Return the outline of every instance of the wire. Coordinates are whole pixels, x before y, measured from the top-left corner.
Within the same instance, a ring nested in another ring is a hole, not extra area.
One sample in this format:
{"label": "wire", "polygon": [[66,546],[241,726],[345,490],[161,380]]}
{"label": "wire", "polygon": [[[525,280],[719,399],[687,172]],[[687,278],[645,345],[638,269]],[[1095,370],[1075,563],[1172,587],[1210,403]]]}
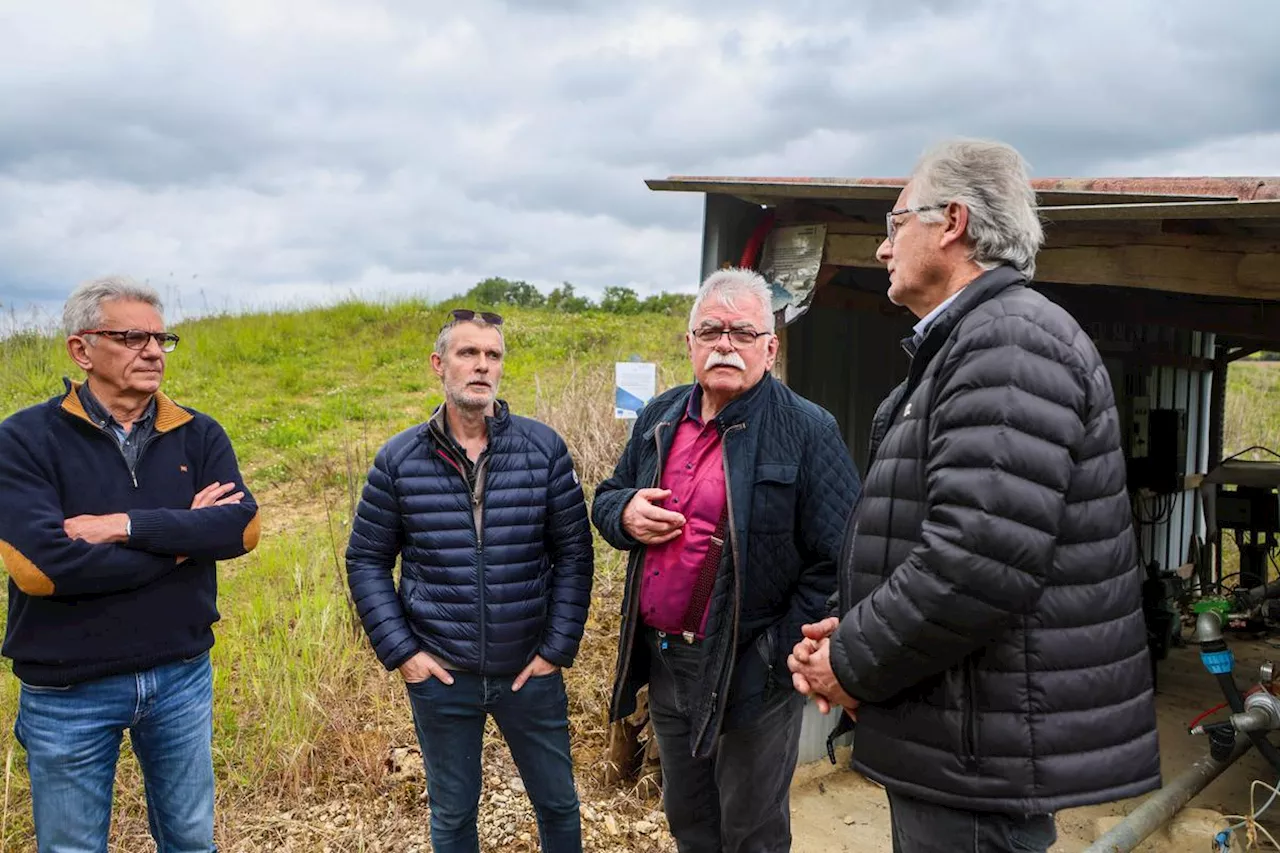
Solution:
{"label": "wire", "polygon": [[[1259,832],[1279,851],[1280,845],[1272,834],[1264,827],[1257,823],[1257,819],[1265,813],[1280,795],[1280,789],[1256,778],[1250,785],[1250,816],[1236,815],[1222,815],[1223,820],[1237,821],[1228,827],[1227,832],[1233,833],[1242,828],[1246,829],[1247,846],[1252,847],[1257,846]],[[1259,786],[1265,788],[1271,792],[1271,796],[1261,808],[1255,809],[1256,798],[1256,791]]]}
{"label": "wire", "polygon": [[[1228,703],[1224,702],[1198,714],[1188,725],[1188,730],[1193,729],[1202,721],[1213,714],[1228,707]],[[1267,688],[1260,684],[1255,684],[1246,691],[1243,695],[1246,697],[1261,690],[1267,690]]]}
{"label": "wire", "polygon": [[1258,843],[1258,833],[1264,835],[1273,847],[1280,851],[1280,845],[1266,828],[1242,815],[1222,815],[1224,819],[1241,821],[1228,831],[1233,832],[1242,827],[1247,827],[1246,837],[1247,841],[1247,847],[1256,847]]}
{"label": "wire", "polygon": [[1226,708],[1228,703],[1224,702],[1202,712],[1193,719],[1188,725],[1188,730],[1193,729],[1206,718],[1217,712]]}

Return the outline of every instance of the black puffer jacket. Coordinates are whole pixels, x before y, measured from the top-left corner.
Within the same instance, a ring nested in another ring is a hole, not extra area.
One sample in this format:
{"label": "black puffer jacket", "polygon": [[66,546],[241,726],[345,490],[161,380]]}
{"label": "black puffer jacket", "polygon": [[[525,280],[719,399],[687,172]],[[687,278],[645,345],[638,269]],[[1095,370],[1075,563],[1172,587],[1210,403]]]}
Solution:
{"label": "black puffer jacket", "polygon": [[[758,384],[724,408],[715,421],[720,432],[730,513],[729,536],[711,599],[706,642],[701,644],[701,693],[692,699],[690,754],[709,756],[720,733],[752,724],[769,705],[794,692],[786,658],[801,637],[801,625],[821,620],[836,586],[836,565],[843,527],[860,485],[857,474],[834,417],[767,374]],[[648,647],[640,641],[639,580],[647,549],[622,528],[622,513],[638,489],[657,485],[678,424],[695,386],[688,385],[666,391],[645,406],[612,476],[597,488],[591,516],[606,542],[630,553],[610,720],[617,720],[635,711],[637,690],[649,681]]]}
{"label": "black puffer jacket", "polygon": [[863,495],[847,534],[840,585],[842,619],[831,650],[834,672],[849,694],[861,701],[854,750],[855,768],[894,791],[956,808],[1033,814],[1138,795],[1160,786],[1153,692],[1140,596],[1141,578],[1128,500],[1118,418],[1108,374],[1092,342],[1070,315],[1035,291],[1011,267],[1001,266],[972,282],[927,330],[906,380],[877,411]]}

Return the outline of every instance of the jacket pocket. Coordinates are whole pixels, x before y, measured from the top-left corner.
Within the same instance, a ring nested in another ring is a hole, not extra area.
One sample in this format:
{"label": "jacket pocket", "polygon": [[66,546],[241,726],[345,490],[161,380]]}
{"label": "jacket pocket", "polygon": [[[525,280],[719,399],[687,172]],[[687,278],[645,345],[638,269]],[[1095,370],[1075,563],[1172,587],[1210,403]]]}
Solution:
{"label": "jacket pocket", "polygon": [[754,643],[756,651],[762,659],[765,669],[765,678],[764,695],[767,700],[775,694],[779,687],[776,670],[778,625],[774,624],[762,631]]}
{"label": "jacket pocket", "polygon": [[796,483],[798,476],[798,465],[779,463],[760,463],[756,469],[750,526],[751,532],[791,532],[795,529],[796,507]]}

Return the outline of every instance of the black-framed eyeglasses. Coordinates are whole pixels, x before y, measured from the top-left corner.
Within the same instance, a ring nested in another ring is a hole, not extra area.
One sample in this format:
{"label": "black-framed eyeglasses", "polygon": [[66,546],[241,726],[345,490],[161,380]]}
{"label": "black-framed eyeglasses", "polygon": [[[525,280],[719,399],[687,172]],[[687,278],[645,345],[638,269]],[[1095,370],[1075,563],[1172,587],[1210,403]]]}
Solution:
{"label": "black-framed eyeglasses", "polygon": [[893,245],[897,228],[897,224],[894,219],[895,216],[911,214],[927,211],[944,209],[947,207],[947,203],[905,208],[889,211],[886,215],[886,229],[888,242]]}
{"label": "black-framed eyeglasses", "polygon": [[123,344],[128,348],[134,350],[141,350],[145,348],[150,340],[154,338],[163,352],[168,353],[174,351],[180,339],[178,335],[167,332],[150,332],[136,329],[120,330],[98,329],[79,330],[76,334],[80,336],[93,334],[98,335],[103,335]]}
{"label": "black-framed eyeglasses", "polygon": [[714,345],[724,335],[728,335],[731,343],[736,347],[752,346],[759,337],[772,334],[772,332],[764,331],[759,332],[748,328],[731,328],[712,326],[703,326],[693,330],[691,334],[701,343]]}
{"label": "black-framed eyeglasses", "polygon": [[503,319],[499,314],[488,312],[460,308],[451,310],[450,314],[453,319],[460,321],[469,321],[474,320],[477,316],[489,325],[498,326],[502,325]]}

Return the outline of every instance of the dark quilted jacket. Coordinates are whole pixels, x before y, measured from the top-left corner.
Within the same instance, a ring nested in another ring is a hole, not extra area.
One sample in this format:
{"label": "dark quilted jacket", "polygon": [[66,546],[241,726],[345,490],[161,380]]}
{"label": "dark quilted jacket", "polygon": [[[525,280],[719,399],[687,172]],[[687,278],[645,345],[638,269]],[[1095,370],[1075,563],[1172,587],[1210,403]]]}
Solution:
{"label": "dark quilted jacket", "polygon": [[[571,667],[583,632],[593,580],[592,540],[582,491],[565,443],[550,427],[509,413],[501,400],[495,417],[489,419],[489,448],[478,462],[476,500],[442,430],[443,406],[432,420],[396,435],[377,454],[361,496],[346,555],[348,583],[362,623],[382,664],[392,670],[422,649],[451,667],[489,675],[515,675],[537,654],[556,665]],[[402,573],[398,592],[391,574],[397,555],[401,555]]]}
{"label": "dark quilted jacket", "polygon": [[[731,516],[729,536],[711,599],[706,640],[701,644],[703,693],[694,700],[690,753],[708,755],[720,731],[751,724],[769,704],[793,692],[786,657],[801,637],[800,626],[826,616],[826,599],[834,593],[842,529],[859,487],[857,474],[835,419],[767,374],[756,386],[724,408],[716,420],[721,433]],[[646,549],[627,534],[621,524],[622,511],[638,489],[658,485],[661,461],[667,454],[694,385],[671,389],[645,405],[613,476],[598,487],[592,510],[593,521],[605,539],[616,548],[630,551],[611,718],[616,721],[635,711],[637,690],[649,680],[648,646],[637,641],[640,570]]]}
{"label": "dark quilted jacket", "polygon": [[955,808],[1034,814],[1139,795],[1161,784],[1153,694],[1119,424],[1108,374],[1092,342],[1070,315],[1035,291],[1010,267],[999,267],[969,285],[926,332],[905,382],[882,405],[873,425],[872,458],[841,563],[841,625],[832,642],[832,665],[845,690],[861,701],[854,747],[855,767],[891,790]]}

